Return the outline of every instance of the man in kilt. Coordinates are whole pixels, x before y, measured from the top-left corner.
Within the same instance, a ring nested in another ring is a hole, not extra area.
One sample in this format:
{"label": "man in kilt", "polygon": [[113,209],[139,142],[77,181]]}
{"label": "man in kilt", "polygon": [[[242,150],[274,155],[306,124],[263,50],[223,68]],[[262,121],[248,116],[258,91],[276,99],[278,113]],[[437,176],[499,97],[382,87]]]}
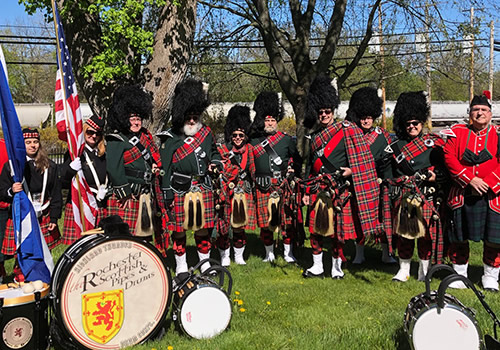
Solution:
{"label": "man in kilt", "polygon": [[[23,131],[27,157],[25,167],[23,183],[17,182],[15,183],[11,175],[11,170],[8,162],[5,164],[0,175],[0,201],[12,203],[14,194],[18,192],[25,191],[32,202],[39,221],[41,231],[50,250],[60,244],[60,234],[57,223],[62,211],[62,203],[61,186],[58,169],[57,165],[50,159],[40,143],[40,135],[37,129],[25,128]],[[10,217],[7,222],[7,226],[2,248],[2,253],[6,255],[14,255],[17,249],[12,219]],[[24,282],[24,277],[16,261],[14,268],[15,280],[18,282]]]}
{"label": "man in kilt", "polygon": [[[371,87],[362,87],[352,94],[346,116],[346,120],[352,122],[361,129],[372,154],[375,162],[378,179],[380,186],[380,193],[378,217],[381,224],[381,229],[377,234],[375,238],[381,244],[382,250],[382,262],[390,264],[396,263],[396,260],[391,256],[392,252],[392,220],[389,196],[388,185],[385,180],[392,177],[391,158],[383,150],[392,142],[389,133],[384,129],[378,126],[374,127],[374,121],[381,115],[383,102],[376,89]],[[365,261],[364,250],[365,237],[362,232],[358,232],[356,242],[356,254],[352,264],[361,264]]]}
{"label": "man in kilt", "polygon": [[107,145],[106,168],[113,191],[108,201],[108,215],[118,215],[128,224],[133,235],[150,239],[154,234],[154,241],[157,248],[164,254],[168,248],[167,217],[159,182],[159,174],[161,167],[161,163],[159,151],[150,132],[142,126],[142,121],[150,118],[152,111],[152,98],[140,86],[122,86],[115,91],[111,108],[108,114],[108,125],[112,133],[106,135]]}
{"label": "man in kilt", "polygon": [[331,276],[335,279],[343,278],[342,263],[345,259],[343,249],[345,240],[358,238],[357,233],[363,232],[367,236],[375,234],[379,225],[377,217],[379,194],[379,186],[376,180],[375,162],[361,130],[349,121],[335,122],[333,114],[339,103],[335,82],[325,75],[320,75],[311,84],[308,95],[307,113],[303,125],[309,129],[318,128],[311,136],[311,150],[306,172],[310,178],[306,183],[305,192],[303,199],[304,204],[308,205],[310,240],[313,251],[313,266],[303,272],[303,277],[323,277],[323,236],[332,236],[332,265]]}
{"label": "man in kilt", "polygon": [[293,222],[297,215],[297,204],[293,195],[291,185],[293,176],[300,177],[302,160],[296,148],[296,144],[292,137],[283,132],[277,130],[277,124],[284,117],[284,112],[280,94],[272,92],[262,92],[256,98],[253,108],[256,113],[251,128],[251,138],[250,143],[252,144],[256,170],[256,204],[258,224],[261,230],[260,237],[265,247],[265,255],[264,262],[271,262],[275,261],[274,248],[274,235],[280,228],[283,236],[284,260],[290,263],[296,262],[292,249],[292,242],[296,231]]}
{"label": "man in kilt", "polygon": [[[65,155],[65,161],[61,168],[61,179],[63,188],[71,188],[71,182],[79,170],[83,170],[84,177],[93,195],[96,199],[98,206],[98,212],[96,218],[95,226],[97,226],[100,220],[106,216],[107,206],[106,208],[107,201],[108,179],[106,169],[106,163],[104,137],[103,132],[105,122],[104,119],[94,114],[83,124],[85,147],[81,157],[78,157],[71,161],[68,151]],[[76,233],[71,193],[69,190],[65,207],[62,243],[69,245],[81,237]]]}
{"label": "man in kilt", "polygon": [[435,263],[441,263],[443,255],[443,221],[444,212],[442,204],[446,194],[447,171],[444,166],[442,148],[444,141],[437,135],[429,133],[423,133],[423,128],[429,116],[430,110],[426,94],[421,91],[402,93],[398,98],[394,112],[394,129],[398,139],[386,148],[386,152],[392,155],[394,178],[391,182],[391,196],[394,202],[394,233],[397,237],[397,245],[400,267],[398,273],[393,277],[394,281],[406,282],[409,278],[410,267],[414,249],[415,239],[417,239],[419,263],[418,276],[418,281],[424,281],[431,261]]}
{"label": "man in kilt", "polygon": [[[482,284],[484,289],[495,292],[499,290],[498,280],[500,267],[500,150],[499,129],[491,124],[492,115],[489,91],[485,91],[482,96],[474,96],[471,102],[469,113],[470,123],[454,125],[443,133],[448,136],[444,151],[444,159],[454,181],[448,197],[448,206],[452,209],[451,222],[448,232],[450,243],[448,253],[456,272],[467,277],[469,250],[468,240],[484,242],[483,249],[483,269]],[[454,282],[449,287],[460,288],[467,287],[461,282]]]}
{"label": "man in kilt", "polygon": [[256,224],[256,213],[253,195],[253,190],[255,179],[255,165],[253,151],[253,147],[249,144],[248,131],[251,124],[250,110],[247,106],[235,105],[229,110],[224,129],[224,143],[218,145],[224,166],[222,186],[219,202],[223,204],[222,212],[217,221],[217,229],[218,233],[217,244],[221,257],[221,266],[230,266],[230,229],[232,233],[235,264],[246,265],[243,255],[247,240],[245,230],[255,230]]}
{"label": "man in kilt", "polygon": [[[175,254],[176,266],[176,274],[187,272],[188,268],[186,256],[186,231],[194,231],[198,254],[200,261],[209,258],[211,246],[209,231],[211,232],[215,224],[214,187],[210,176],[218,166],[222,169],[221,158],[216,146],[213,134],[210,128],[202,123],[201,118],[203,112],[210,104],[208,97],[208,85],[193,79],[189,79],[178,84],[176,88],[171,111],[172,127],[158,135],[161,139],[160,153],[165,173],[162,182],[162,187],[167,205],[173,209],[172,228],[173,249]],[[207,262],[201,266],[202,272],[206,271],[211,265]]]}

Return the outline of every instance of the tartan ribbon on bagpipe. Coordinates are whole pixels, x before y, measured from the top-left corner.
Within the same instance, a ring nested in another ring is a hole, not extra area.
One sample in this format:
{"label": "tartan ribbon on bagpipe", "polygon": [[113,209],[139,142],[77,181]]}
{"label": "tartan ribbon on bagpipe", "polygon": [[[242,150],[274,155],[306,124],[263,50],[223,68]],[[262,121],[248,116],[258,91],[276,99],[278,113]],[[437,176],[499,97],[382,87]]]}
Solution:
{"label": "tartan ribbon on bagpipe", "polygon": [[[393,215],[398,215],[398,209],[401,204],[401,201],[408,192],[413,192],[422,199],[422,216],[426,223],[426,229],[432,241],[432,263],[442,263],[444,255],[444,241],[442,223],[444,220],[440,219],[445,215],[444,209],[436,208],[433,202],[428,200],[421,191],[418,185],[421,183],[420,175],[416,176],[403,176],[396,179],[386,180],[390,184],[388,185],[401,187],[400,195],[394,201],[394,210]],[[437,215],[437,220],[433,219],[433,215]]]}
{"label": "tartan ribbon on bagpipe", "polygon": [[[152,134],[146,129],[142,129],[142,131],[140,135],[139,142],[148,150],[154,161],[160,168],[161,166],[161,160],[159,150],[154,141]],[[140,149],[136,145],[130,149],[123,152],[123,156],[125,165],[132,163],[143,156]]]}
{"label": "tartan ribbon on bagpipe", "polygon": [[401,148],[401,152],[407,160],[412,159],[425,152],[427,149],[435,147],[443,147],[445,142],[442,138],[437,135],[433,134],[424,134],[423,136],[417,137],[405,145]]}
{"label": "tartan ribbon on bagpipe", "polygon": [[[284,132],[277,131],[275,134],[271,135],[266,138],[270,147],[273,147],[277,145],[285,136]],[[263,155],[266,151],[264,147],[263,147],[261,143],[257,143],[259,144],[253,146],[253,151],[255,158],[258,158]]]}
{"label": "tartan ribbon on bagpipe", "polygon": [[[176,163],[180,161],[196,150],[204,141],[211,131],[209,127],[204,125],[195,135],[186,138],[184,143],[181,147],[177,149],[173,156],[172,163]],[[190,142],[185,142],[188,141]]]}

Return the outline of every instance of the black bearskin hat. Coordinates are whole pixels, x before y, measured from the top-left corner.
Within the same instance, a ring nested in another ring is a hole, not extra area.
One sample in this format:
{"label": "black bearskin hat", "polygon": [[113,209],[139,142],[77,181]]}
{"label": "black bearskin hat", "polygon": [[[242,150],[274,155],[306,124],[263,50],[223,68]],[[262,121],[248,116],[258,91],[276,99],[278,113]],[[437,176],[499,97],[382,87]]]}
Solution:
{"label": "black bearskin hat", "polygon": [[282,103],[281,93],[271,92],[261,92],[257,97],[254,103],[253,108],[255,115],[254,120],[252,126],[252,134],[256,135],[262,133],[264,129],[264,123],[266,116],[271,116],[275,118],[277,122],[282,121],[284,114],[284,109]]}
{"label": "black bearskin hat", "polygon": [[335,81],[326,75],[323,74],[316,77],[316,78],[312,83],[309,89],[307,100],[306,114],[303,123],[304,126],[309,129],[313,128],[316,124],[318,120],[318,113],[320,109],[327,108],[336,109],[340,103],[336,87]]}
{"label": "black bearskin hat", "polygon": [[130,129],[130,125],[129,118],[132,116],[139,116],[144,120],[149,119],[152,113],[152,97],[143,89],[138,85],[132,85],[130,86],[122,86],[115,90],[108,118],[108,124],[110,129],[124,132],[128,132]]}
{"label": "black bearskin hat", "polygon": [[172,124],[172,128],[175,130],[181,130],[184,125],[186,116],[195,114],[198,115],[202,114],[210,104],[208,96],[208,85],[192,78],[190,78],[178,84],[175,89],[171,112]]}
{"label": "black bearskin hat", "polygon": [[248,131],[251,124],[250,112],[250,108],[245,106],[239,105],[234,105],[229,111],[227,116],[226,123],[224,129],[225,142],[228,143],[231,141],[231,137],[232,133],[236,130],[242,130],[248,137]]}
{"label": "black bearskin hat", "polygon": [[430,112],[430,108],[427,99],[427,94],[423,91],[419,91],[417,92],[409,92],[403,93],[398,97],[394,112],[394,118],[393,123],[396,136],[401,139],[406,139],[408,136],[406,130],[406,122],[412,120],[416,120],[420,121],[424,124],[428,119]]}
{"label": "black bearskin hat", "polygon": [[371,116],[375,120],[381,115],[382,111],[382,99],[379,97],[377,89],[370,87],[362,87],[354,92],[351,97],[349,104],[349,107],[346,113],[346,120],[356,123],[359,127],[360,120],[364,117]]}
{"label": "black bearskin hat", "polygon": [[486,90],[484,90],[482,95],[475,95],[472,100],[470,104],[470,107],[473,107],[475,105],[481,105],[488,106],[491,110],[491,95],[490,91]]}

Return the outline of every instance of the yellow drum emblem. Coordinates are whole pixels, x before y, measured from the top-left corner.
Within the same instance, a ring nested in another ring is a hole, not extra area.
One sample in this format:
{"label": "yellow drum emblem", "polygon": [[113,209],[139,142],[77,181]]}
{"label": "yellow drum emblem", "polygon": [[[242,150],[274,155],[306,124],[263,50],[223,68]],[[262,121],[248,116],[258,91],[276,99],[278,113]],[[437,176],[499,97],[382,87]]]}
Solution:
{"label": "yellow drum emblem", "polygon": [[86,333],[90,338],[99,343],[104,344],[113,338],[120,330],[122,326],[124,317],[123,289],[114,290],[87,294],[82,296],[82,311],[83,327]]}

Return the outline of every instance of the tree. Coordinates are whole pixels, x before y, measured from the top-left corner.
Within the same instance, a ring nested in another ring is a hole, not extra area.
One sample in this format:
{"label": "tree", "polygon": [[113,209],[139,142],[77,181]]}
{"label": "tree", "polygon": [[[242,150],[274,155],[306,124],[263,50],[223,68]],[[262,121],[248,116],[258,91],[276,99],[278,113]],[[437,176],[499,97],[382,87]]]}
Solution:
{"label": "tree", "polygon": [[[152,130],[156,130],[167,117],[167,106],[176,84],[184,78],[191,50],[196,20],[197,0],[134,0],[124,1],[102,0],[88,0],[70,1],[56,0],[61,15],[65,34],[72,59],[74,73],[83,93],[94,112],[105,116],[111,101],[112,92],[121,84],[141,84],[152,94],[154,103]],[[32,14],[38,9],[43,9],[48,22],[52,19],[52,10],[50,0],[19,0],[25,5],[27,12]]]}

